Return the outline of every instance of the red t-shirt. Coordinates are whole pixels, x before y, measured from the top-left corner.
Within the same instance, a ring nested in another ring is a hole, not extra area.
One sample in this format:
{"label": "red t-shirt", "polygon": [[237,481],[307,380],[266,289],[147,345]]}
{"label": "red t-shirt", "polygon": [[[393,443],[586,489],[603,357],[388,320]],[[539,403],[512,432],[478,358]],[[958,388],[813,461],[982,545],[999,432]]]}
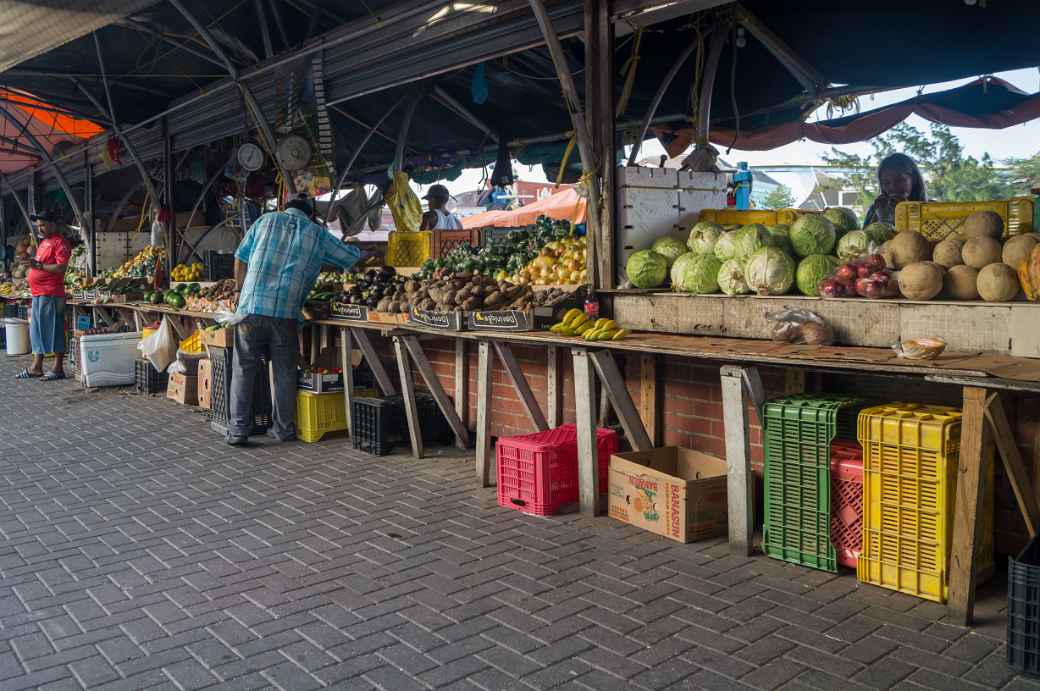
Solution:
{"label": "red t-shirt", "polygon": [[[65,297],[64,276],[39,269],[29,269],[28,280],[32,296],[48,296]],[[35,259],[44,264],[52,264],[63,265],[69,262],[71,251],[70,243],[62,236],[58,234],[46,238],[41,241],[35,255]]]}

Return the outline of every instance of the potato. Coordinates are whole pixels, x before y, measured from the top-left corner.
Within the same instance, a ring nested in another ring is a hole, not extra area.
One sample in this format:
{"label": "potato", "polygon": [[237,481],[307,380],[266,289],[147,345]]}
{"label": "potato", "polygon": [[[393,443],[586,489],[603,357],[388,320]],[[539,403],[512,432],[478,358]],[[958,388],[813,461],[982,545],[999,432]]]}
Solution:
{"label": "potato", "polygon": [[1020,287],[1019,279],[1016,271],[1003,263],[992,263],[979,271],[977,282],[978,291],[983,300],[990,302],[1005,302],[1013,300],[1018,294]]}
{"label": "potato", "polygon": [[966,217],[960,229],[961,235],[966,239],[985,237],[996,239],[1002,237],[1004,229],[1004,223],[1000,215],[992,211],[978,211]]}
{"label": "potato", "polygon": [[933,250],[932,259],[937,263],[947,269],[959,265],[963,264],[962,251],[964,242],[954,237],[948,237],[937,244]]}
{"label": "potato", "polygon": [[495,291],[488,295],[484,301],[484,306],[490,309],[496,309],[503,300],[503,296],[499,291]]}
{"label": "potato", "polygon": [[959,300],[977,300],[979,296],[977,285],[978,270],[963,264],[959,264],[950,268],[944,278],[944,292],[948,297]]}
{"label": "potato", "polygon": [[929,243],[923,236],[916,232],[907,230],[899,233],[893,238],[887,242],[894,262],[893,268],[901,269],[915,263],[930,259],[932,255]]}
{"label": "potato", "polygon": [[931,300],[943,289],[943,277],[941,269],[935,263],[919,261],[905,266],[900,272],[898,281],[900,291],[906,299],[917,300]]}
{"label": "potato", "polygon": [[990,237],[975,237],[966,241],[962,250],[962,258],[965,264],[980,270],[993,263],[1000,263],[1002,251],[1000,242]]}

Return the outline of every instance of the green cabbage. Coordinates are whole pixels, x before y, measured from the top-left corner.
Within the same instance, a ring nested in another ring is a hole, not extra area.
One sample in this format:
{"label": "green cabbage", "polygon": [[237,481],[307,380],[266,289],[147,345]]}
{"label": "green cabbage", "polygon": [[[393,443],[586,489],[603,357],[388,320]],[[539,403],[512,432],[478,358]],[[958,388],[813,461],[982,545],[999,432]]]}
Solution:
{"label": "green cabbage", "polygon": [[868,254],[871,242],[867,232],[862,230],[856,230],[848,233],[838,241],[836,252],[839,259],[846,261],[850,261],[861,257]]}
{"label": "green cabbage", "polygon": [[724,294],[731,295],[745,294],[750,292],[744,277],[744,270],[740,262],[734,259],[729,259],[723,263],[719,270],[717,280],[719,287]]}
{"label": "green cabbage", "polygon": [[668,274],[668,262],[666,257],[651,250],[641,250],[632,254],[626,263],[626,273],[630,282],[637,288],[653,288],[660,287],[664,282]]}
{"label": "green cabbage", "polygon": [[765,227],[770,235],[770,245],[783,250],[790,255],[792,251],[791,248],[789,235],[790,229],[788,225],[784,224],[779,224]]}
{"label": "green cabbage", "polygon": [[687,242],[687,246],[689,250],[697,254],[707,254],[712,253],[717,242],[723,231],[719,225],[707,221],[703,221],[694,225],[690,232]]}
{"label": "green cabbage", "polygon": [[799,217],[791,226],[789,235],[794,253],[801,257],[806,257],[813,254],[832,254],[836,241],[836,231],[833,223],[821,215],[817,214],[806,214]]}
{"label": "green cabbage", "polygon": [[[703,255],[694,255],[693,259],[683,263],[681,274],[678,281],[674,281],[675,277],[673,270],[673,289],[678,291],[698,294],[718,292],[719,288],[717,280],[721,263],[712,253]],[[682,258],[676,262],[677,266]]]}
{"label": "green cabbage", "polygon": [[735,239],[736,231],[725,231],[720,237],[717,242],[714,249],[714,253],[717,258],[724,262],[735,257]]}
{"label": "green cabbage", "polygon": [[687,246],[680,240],[670,236],[664,236],[654,241],[650,248],[650,250],[662,255],[667,259],[669,268],[678,257],[687,252]]}
{"label": "green cabbage", "polygon": [[772,236],[763,224],[748,224],[737,230],[734,239],[734,258],[744,264],[759,248],[770,245],[772,241]]}
{"label": "green cabbage", "polygon": [[825,210],[824,215],[835,227],[836,232],[839,237],[850,231],[860,229],[860,224],[858,218],[853,210],[843,207],[833,207]]}
{"label": "green cabbage", "polygon": [[685,273],[686,269],[699,255],[692,252],[687,252],[676,259],[670,270],[670,279],[672,288],[675,292],[681,290],[678,286],[682,284],[682,280]]}
{"label": "green cabbage", "polygon": [[763,247],[755,252],[748,261],[745,270],[745,279],[750,290],[761,295],[780,295],[788,292],[794,283],[796,267],[794,261],[780,249],[773,247]]}
{"label": "green cabbage", "polygon": [[896,230],[892,225],[882,222],[877,222],[869,225],[864,230],[871,242],[879,246],[885,242],[896,236]]}
{"label": "green cabbage", "polygon": [[802,260],[798,265],[796,271],[796,283],[800,292],[808,296],[818,296],[817,287],[822,280],[832,275],[840,264],[838,258],[826,255],[811,255]]}

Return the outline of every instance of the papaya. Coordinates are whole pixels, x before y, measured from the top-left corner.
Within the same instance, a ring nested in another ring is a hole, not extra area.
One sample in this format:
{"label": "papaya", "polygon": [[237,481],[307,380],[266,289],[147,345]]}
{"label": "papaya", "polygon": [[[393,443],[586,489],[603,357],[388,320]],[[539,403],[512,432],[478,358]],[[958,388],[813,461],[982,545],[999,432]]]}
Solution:
{"label": "papaya", "polygon": [[1027,258],[1021,262],[1017,269],[1020,283],[1027,300],[1035,302],[1040,300],[1040,244],[1033,247]]}

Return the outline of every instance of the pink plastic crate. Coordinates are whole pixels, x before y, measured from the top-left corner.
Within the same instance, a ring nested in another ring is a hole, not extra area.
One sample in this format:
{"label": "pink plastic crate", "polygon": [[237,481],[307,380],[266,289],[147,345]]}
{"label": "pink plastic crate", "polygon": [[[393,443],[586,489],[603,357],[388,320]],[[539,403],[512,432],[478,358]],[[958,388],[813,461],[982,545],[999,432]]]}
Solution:
{"label": "pink plastic crate", "polygon": [[[571,424],[542,432],[526,435],[499,438],[496,447],[498,505],[535,515],[554,515],[568,505],[577,505],[579,497],[576,426]],[[597,459],[601,492],[606,494],[610,456],[617,451],[618,441],[616,431],[605,429],[597,429]]]}
{"label": "pink plastic crate", "polygon": [[831,540],[835,549],[837,563],[856,570],[862,543],[862,524],[863,470],[862,449],[857,442],[837,441],[831,445]]}

